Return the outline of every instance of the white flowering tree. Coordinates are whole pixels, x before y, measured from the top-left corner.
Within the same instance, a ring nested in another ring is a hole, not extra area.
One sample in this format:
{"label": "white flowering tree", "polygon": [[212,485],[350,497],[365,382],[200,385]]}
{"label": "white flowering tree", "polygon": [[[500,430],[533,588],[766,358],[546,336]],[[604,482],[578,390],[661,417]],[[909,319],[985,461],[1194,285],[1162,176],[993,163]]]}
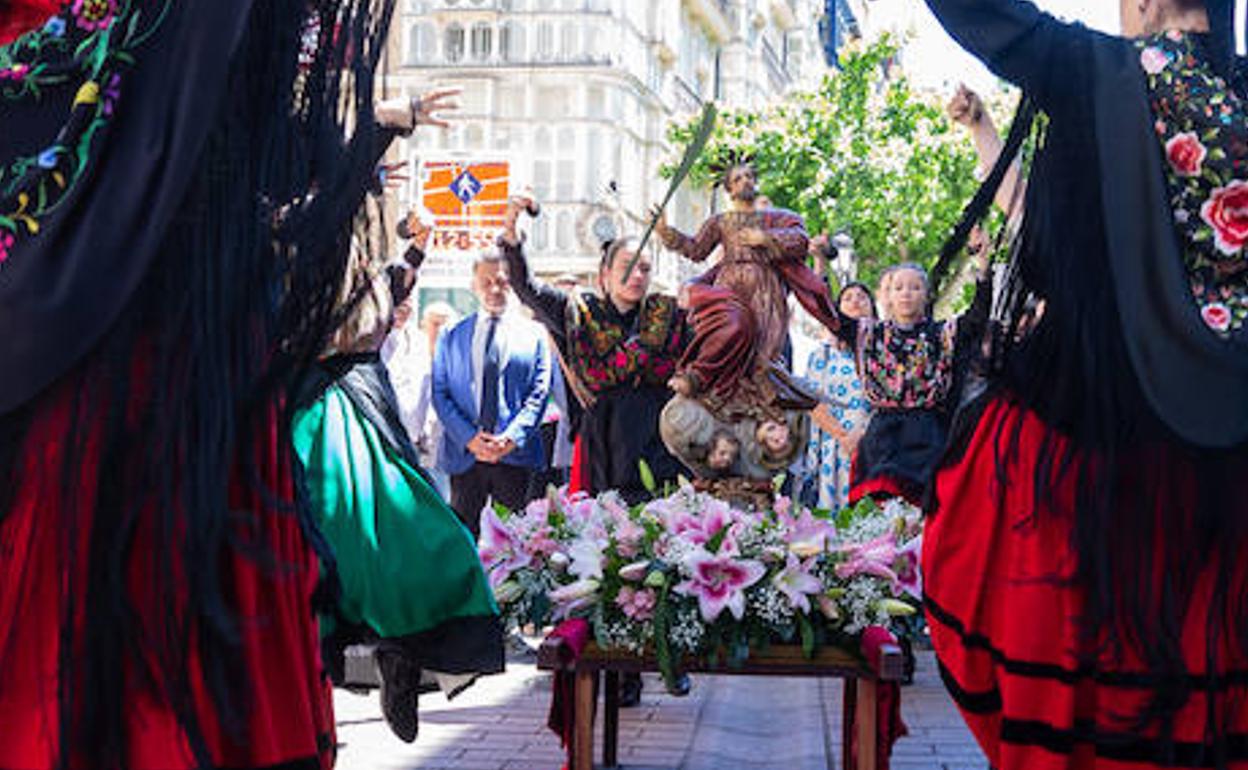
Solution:
{"label": "white flowering tree", "polygon": [[[885,265],[911,260],[930,267],[963,206],[976,189],[974,151],[968,139],[945,116],[940,94],[919,94],[894,64],[898,46],[886,36],[875,44],[843,54],[841,70],[826,77],[817,92],[798,94],[778,106],[763,111],[730,111],[722,114],[715,132],[691,176],[694,182],[710,186],[713,167],[735,150],[752,153],[760,174],[760,187],[775,205],[791,209],[804,216],[811,234],[845,232],[852,236],[859,259],[859,278],[873,282]],[[692,137],[695,123],[673,126],[668,135],[678,156]]]}

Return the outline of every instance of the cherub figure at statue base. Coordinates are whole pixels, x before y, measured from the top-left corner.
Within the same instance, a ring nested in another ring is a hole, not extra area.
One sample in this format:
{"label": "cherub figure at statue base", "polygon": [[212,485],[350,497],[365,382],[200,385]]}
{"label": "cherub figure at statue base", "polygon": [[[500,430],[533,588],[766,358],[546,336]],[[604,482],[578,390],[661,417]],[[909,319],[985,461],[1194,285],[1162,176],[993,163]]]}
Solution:
{"label": "cherub figure at statue base", "polygon": [[783,472],[804,452],[809,436],[809,421],[807,413],[795,411],[784,412],[777,416],[758,413],[730,422],[720,419],[700,400],[677,395],[666,406],[660,416],[660,434],[667,447],[696,477],[695,488],[706,490],[726,501],[751,507],[772,498],[774,476]]}

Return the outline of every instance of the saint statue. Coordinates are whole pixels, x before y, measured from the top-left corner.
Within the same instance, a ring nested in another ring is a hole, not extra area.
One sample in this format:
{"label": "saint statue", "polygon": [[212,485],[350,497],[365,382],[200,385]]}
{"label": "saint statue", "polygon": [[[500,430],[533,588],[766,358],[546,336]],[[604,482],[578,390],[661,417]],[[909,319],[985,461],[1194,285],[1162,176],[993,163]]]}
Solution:
{"label": "saint statue", "polygon": [[790,292],[820,322],[834,332],[841,324],[824,281],[805,264],[809,243],[802,217],[790,211],[759,205],[756,171],[748,159],[733,159],[722,172],[721,183],[731,199],[731,210],[709,218],[692,238],[668,225],[661,211],[656,212],[656,232],[666,247],[696,262],[704,261],[719,247],[723,252],[715,266],[683,287],[680,301],[689,313],[693,336],[668,384],[678,396],[664,413],[660,430],[667,445],[701,480],[738,478],[766,480],[792,462],[796,447],[804,447],[809,424],[805,413],[818,402],[793,380],[782,359],[790,318],[787,299]]}
{"label": "saint statue", "polygon": [[704,261],[720,246],[723,254],[715,266],[682,288],[682,301],[690,312],[694,336],[669,384],[679,395],[699,399],[720,418],[730,421],[745,418],[782,420],[785,409],[812,409],[816,401],[793,382],[781,360],[790,320],[787,298],[790,292],[820,322],[833,331],[840,324],[825,282],[805,264],[809,241],[802,218],[792,211],[758,206],[757,173],[748,159],[730,161],[720,180],[731,200],[731,210],[709,218],[692,238],[668,225],[663,213],[657,213],[656,232],[666,247],[696,262]]}

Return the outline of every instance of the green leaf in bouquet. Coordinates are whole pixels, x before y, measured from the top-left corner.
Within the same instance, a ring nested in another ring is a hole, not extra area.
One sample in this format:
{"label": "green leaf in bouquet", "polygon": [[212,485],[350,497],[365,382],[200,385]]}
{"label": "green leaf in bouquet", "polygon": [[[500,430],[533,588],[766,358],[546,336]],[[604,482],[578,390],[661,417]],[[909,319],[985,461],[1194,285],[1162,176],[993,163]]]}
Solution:
{"label": "green leaf in bouquet", "polygon": [[643,458],[638,460],[638,468],[641,481],[645,489],[652,495],[653,495],[659,490],[652,470],[647,462]]}
{"label": "green leaf in bouquet", "polygon": [[815,649],[815,635],[813,626],[808,616],[804,614],[797,615],[798,623],[798,627],[801,639],[801,648],[804,657],[808,659],[813,658]]}
{"label": "green leaf in bouquet", "polygon": [[728,534],[728,527],[724,527],[718,531],[706,542],[706,550],[713,554],[717,553],[724,542]]}
{"label": "green leaf in bouquet", "polygon": [[510,508],[495,499],[492,503],[493,510],[501,520],[506,521],[511,516],[512,512]]}
{"label": "green leaf in bouquet", "polygon": [[655,647],[656,661],[665,684],[670,689],[676,689],[677,683],[676,663],[671,646],[670,639],[672,606],[669,601],[668,587],[664,587],[660,592],[656,604],[654,617]]}
{"label": "green leaf in bouquet", "polygon": [[782,472],[773,477],[772,483],[774,493],[779,495],[787,478],[787,472]]}

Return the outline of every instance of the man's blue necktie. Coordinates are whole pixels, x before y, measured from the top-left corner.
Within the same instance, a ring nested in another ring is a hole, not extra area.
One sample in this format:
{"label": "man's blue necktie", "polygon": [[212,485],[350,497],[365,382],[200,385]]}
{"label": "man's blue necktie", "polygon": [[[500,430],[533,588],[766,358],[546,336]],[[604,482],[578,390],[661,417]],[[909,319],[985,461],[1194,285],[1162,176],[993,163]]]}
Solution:
{"label": "man's blue necktie", "polygon": [[493,434],[497,426],[499,406],[500,354],[496,339],[498,317],[489,317],[483,362],[483,372],[481,393],[479,427],[486,433]]}

